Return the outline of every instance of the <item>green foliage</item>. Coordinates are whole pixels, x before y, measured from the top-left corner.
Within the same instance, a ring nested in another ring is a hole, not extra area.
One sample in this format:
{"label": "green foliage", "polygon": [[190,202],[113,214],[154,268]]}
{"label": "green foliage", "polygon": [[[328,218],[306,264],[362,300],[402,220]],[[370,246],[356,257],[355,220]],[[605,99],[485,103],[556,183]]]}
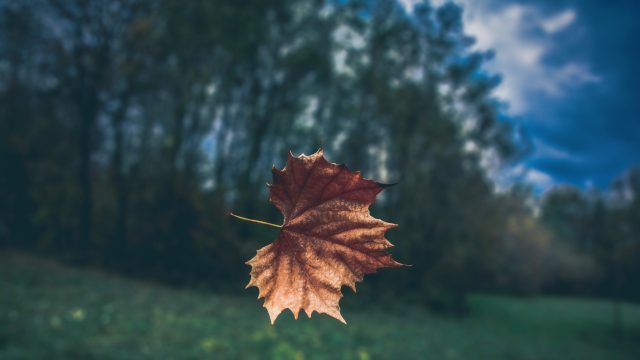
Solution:
{"label": "green foliage", "polygon": [[277,359],[289,360],[306,359],[470,359],[564,359],[635,359],[639,351],[640,323],[640,307],[625,304],[623,308],[626,339],[616,341],[610,333],[609,304],[597,301],[551,298],[520,300],[503,297],[473,295],[470,299],[472,315],[465,318],[445,317],[428,313],[421,309],[406,307],[396,314],[381,311],[361,312],[344,309],[350,323],[347,327],[326,316],[303,317],[296,322],[288,311],[272,326],[258,300],[168,288],[145,282],[124,279],[93,270],[70,269],[35,257],[12,253],[0,253],[0,358],[8,360],[31,359]]}

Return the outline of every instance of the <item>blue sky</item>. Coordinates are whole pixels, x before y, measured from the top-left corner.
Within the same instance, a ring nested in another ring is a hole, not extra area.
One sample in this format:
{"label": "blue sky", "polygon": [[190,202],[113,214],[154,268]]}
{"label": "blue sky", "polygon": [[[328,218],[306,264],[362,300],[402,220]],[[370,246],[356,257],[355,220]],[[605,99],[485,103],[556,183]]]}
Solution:
{"label": "blue sky", "polygon": [[[484,65],[485,72],[502,74],[502,83],[493,94],[506,104],[503,113],[527,128],[535,147],[534,152],[520,164],[506,170],[508,176],[520,178],[533,184],[539,192],[557,183],[570,183],[583,188],[594,186],[606,188],[612,179],[621,174],[631,166],[640,164],[640,1],[557,0],[553,1],[455,0],[464,10],[465,32],[476,37],[475,48],[479,50],[495,50],[496,56]],[[437,0],[431,2],[437,6],[445,2]],[[406,7],[414,1],[403,0]]]}

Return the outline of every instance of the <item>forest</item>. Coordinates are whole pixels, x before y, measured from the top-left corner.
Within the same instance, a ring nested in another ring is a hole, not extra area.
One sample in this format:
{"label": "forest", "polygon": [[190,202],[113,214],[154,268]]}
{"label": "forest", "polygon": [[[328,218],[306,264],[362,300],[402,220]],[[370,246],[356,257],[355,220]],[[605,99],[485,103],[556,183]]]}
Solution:
{"label": "forest", "polygon": [[560,184],[539,195],[526,182],[500,186],[494,177],[504,168],[519,163],[533,151],[526,129],[505,115],[492,93],[502,78],[481,68],[495,53],[472,51],[475,39],[465,34],[461,8],[451,2],[436,8],[421,2],[410,14],[394,0],[252,0],[241,2],[226,0],[22,0],[0,4],[0,247],[55,258],[70,266],[100,268],[120,275],[157,282],[180,288],[206,289],[216,293],[257,295],[256,289],[246,290],[250,268],[245,264],[260,248],[276,240],[277,229],[231,219],[225,211],[279,225],[283,217],[268,199],[272,165],[282,170],[288,155],[313,154],[322,146],[327,160],[362,172],[364,178],[397,185],[385,191],[371,207],[372,216],[400,225],[387,233],[394,259],[413,267],[379,271],[358,284],[358,295],[349,294],[340,302],[346,306],[398,308],[408,305],[446,313],[463,314],[469,311],[469,295],[478,292],[529,297],[539,294],[600,298],[616,302],[640,300],[640,168],[633,167],[613,181],[608,189],[585,189]]}

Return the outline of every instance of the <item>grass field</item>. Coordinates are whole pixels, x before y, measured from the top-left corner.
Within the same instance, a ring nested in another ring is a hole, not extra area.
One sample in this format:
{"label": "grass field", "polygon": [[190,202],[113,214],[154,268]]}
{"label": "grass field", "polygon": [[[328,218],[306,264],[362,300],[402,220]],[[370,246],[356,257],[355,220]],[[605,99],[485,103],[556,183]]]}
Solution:
{"label": "grass field", "polygon": [[619,359],[640,359],[640,306],[625,304],[623,308],[625,333],[624,339],[614,339],[611,329],[611,303],[599,301],[553,298],[521,299],[479,295],[470,297],[472,315],[465,318],[454,318],[435,315],[419,309],[407,309],[402,315],[349,309],[342,309],[347,325],[325,315],[314,314],[311,320],[302,315],[297,322],[288,310],[272,325],[260,299],[230,297],[186,290],[178,290],[155,284],[123,278],[94,270],[82,270],[61,266],[52,261],[17,253],[0,253],[0,359],[176,359],[352,359],[356,360],[393,359],[514,359],[610,360]]}

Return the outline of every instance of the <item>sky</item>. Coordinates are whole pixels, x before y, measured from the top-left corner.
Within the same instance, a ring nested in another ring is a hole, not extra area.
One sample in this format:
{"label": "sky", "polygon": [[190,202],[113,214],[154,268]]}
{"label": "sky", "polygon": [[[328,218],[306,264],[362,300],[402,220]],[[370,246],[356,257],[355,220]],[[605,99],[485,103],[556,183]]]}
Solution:
{"label": "sky", "polygon": [[[593,187],[607,188],[612,180],[622,174],[632,165],[640,165],[640,1],[556,0],[523,1],[503,0],[455,0],[463,9],[465,32],[476,38],[475,50],[495,50],[495,57],[484,64],[483,70],[490,74],[500,74],[503,80],[493,94],[505,104],[502,112],[517,124],[525,127],[534,145],[534,151],[522,162],[504,170],[505,177],[515,177],[531,183],[539,194],[555,184],[569,183],[585,189]],[[408,10],[417,1],[401,0]],[[436,6],[446,3],[440,0],[430,2]]]}

